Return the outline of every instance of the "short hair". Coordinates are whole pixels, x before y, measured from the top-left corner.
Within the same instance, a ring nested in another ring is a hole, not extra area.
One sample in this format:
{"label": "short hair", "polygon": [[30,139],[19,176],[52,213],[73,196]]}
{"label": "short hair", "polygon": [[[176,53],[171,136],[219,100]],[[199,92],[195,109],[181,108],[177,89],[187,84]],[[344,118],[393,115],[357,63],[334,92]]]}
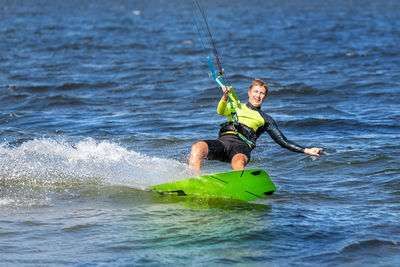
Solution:
{"label": "short hair", "polygon": [[251,90],[253,86],[257,86],[264,87],[266,90],[266,94],[268,93],[268,89],[267,84],[266,82],[260,79],[256,78],[255,78],[253,82],[251,84],[249,90]]}

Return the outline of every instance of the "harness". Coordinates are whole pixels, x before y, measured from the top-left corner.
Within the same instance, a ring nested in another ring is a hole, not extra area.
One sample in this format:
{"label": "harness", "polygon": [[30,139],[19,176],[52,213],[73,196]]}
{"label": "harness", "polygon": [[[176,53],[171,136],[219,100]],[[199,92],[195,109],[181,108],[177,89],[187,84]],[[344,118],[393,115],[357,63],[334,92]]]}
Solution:
{"label": "harness", "polygon": [[256,147],[256,141],[258,137],[255,131],[251,128],[241,123],[236,124],[236,125],[232,122],[227,122],[222,124],[221,123],[221,128],[219,132],[219,136],[222,136],[234,132],[237,136],[248,144],[249,144],[250,148],[253,149]]}

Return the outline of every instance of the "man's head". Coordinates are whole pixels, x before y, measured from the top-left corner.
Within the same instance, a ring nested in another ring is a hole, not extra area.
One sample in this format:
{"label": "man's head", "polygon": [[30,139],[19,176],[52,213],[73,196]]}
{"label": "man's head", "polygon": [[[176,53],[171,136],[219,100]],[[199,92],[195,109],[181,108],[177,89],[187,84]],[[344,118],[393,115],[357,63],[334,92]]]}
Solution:
{"label": "man's head", "polygon": [[267,83],[263,81],[260,79],[255,79],[250,86],[250,88],[248,92],[249,97],[249,101],[248,101],[252,106],[256,107],[260,107],[267,95],[268,91]]}

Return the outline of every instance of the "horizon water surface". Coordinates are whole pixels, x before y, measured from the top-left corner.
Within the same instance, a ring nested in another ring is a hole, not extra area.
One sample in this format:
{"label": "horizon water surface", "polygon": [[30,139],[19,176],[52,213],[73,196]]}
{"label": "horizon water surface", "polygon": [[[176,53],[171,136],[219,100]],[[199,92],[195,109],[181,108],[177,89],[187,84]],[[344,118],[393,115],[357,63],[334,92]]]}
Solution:
{"label": "horizon water surface", "polygon": [[[163,198],[145,191],[148,186],[189,177],[193,173],[187,164],[191,146],[197,141],[217,137],[219,126],[225,120],[216,113],[221,91],[209,76],[206,58],[210,53],[202,45],[196,28],[189,0],[107,1],[3,1],[0,10],[0,263],[4,266],[97,266],[209,265],[280,266],[397,266],[400,262],[400,106],[400,2],[395,0],[307,1],[237,1],[202,1],[224,68],[241,101],[245,103],[249,84],[256,77],[268,81],[269,93],[262,109],[274,118],[286,137],[304,146],[321,146],[325,150],[319,158],[283,150],[265,134],[259,139],[247,168],[261,168],[267,171],[278,189],[272,197],[247,203],[207,200],[184,201],[178,198]],[[206,161],[203,170],[207,173],[230,171],[230,165],[221,162]]]}

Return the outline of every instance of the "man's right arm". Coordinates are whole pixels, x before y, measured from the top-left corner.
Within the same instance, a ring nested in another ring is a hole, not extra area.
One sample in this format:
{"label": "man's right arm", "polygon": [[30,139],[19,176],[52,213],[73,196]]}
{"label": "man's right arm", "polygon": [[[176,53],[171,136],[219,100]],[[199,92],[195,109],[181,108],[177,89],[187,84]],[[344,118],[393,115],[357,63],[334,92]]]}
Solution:
{"label": "man's right arm", "polygon": [[[226,92],[226,87],[223,87],[222,89],[223,95],[218,105],[217,112],[218,114],[222,116],[226,116],[230,115],[230,109],[228,107],[228,96]],[[230,91],[229,88],[228,91]]]}
{"label": "man's right arm", "polygon": [[226,116],[230,115],[230,111],[228,107],[228,101],[224,99],[224,96],[223,96],[220,101],[218,105],[217,112],[218,114],[222,116]]}

